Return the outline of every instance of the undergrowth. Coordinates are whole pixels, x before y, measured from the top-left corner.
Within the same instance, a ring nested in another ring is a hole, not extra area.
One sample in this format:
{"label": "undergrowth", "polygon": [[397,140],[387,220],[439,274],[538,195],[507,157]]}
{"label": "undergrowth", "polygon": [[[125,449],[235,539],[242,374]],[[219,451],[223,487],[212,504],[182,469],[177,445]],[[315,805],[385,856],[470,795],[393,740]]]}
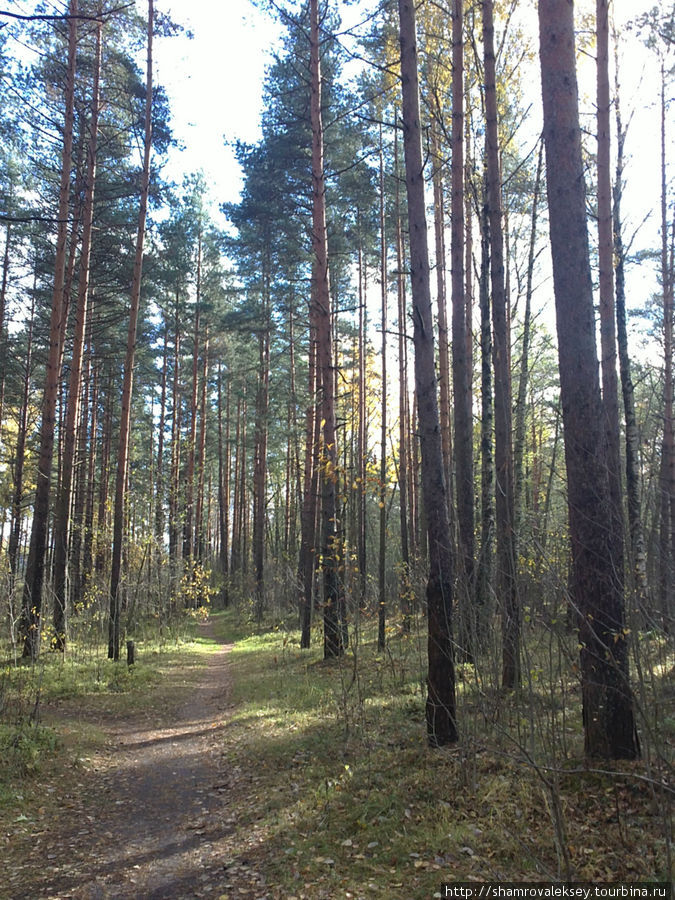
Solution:
{"label": "undergrowth", "polygon": [[253,828],[281,897],[433,897],[443,881],[486,880],[669,880],[672,876],[672,737],[666,723],[673,713],[672,656],[660,634],[643,638],[640,649],[644,671],[652,674],[636,704],[658,696],[662,718],[655,724],[652,706],[642,718],[643,759],[635,763],[592,764],[584,761],[579,692],[572,635],[531,630],[522,692],[505,696],[492,687],[488,662],[458,666],[458,718],[462,735],[457,747],[433,751],[427,746],[424,719],[424,634],[391,629],[385,654],[376,652],[375,624],[365,620],[343,659],[325,664],[318,650],[300,651],[298,633],[281,625],[239,641],[231,655],[236,706],[225,740],[228,763],[235,773],[245,773],[252,809],[243,829]]}

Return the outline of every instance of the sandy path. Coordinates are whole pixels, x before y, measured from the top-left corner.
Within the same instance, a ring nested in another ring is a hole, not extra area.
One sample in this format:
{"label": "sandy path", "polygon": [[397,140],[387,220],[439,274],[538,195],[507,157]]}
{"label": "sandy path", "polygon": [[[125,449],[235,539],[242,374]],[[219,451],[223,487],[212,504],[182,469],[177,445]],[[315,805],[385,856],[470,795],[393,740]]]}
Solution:
{"label": "sandy path", "polygon": [[211,657],[205,673],[169,726],[157,728],[123,719],[105,727],[111,741],[101,766],[78,779],[78,794],[71,805],[66,801],[58,822],[54,822],[30,850],[31,884],[15,882],[10,898],[121,898],[168,900],[207,897],[269,897],[263,880],[242,850],[241,834],[237,838],[237,780],[225,769],[223,757],[230,681],[227,659],[230,646],[223,645]]}

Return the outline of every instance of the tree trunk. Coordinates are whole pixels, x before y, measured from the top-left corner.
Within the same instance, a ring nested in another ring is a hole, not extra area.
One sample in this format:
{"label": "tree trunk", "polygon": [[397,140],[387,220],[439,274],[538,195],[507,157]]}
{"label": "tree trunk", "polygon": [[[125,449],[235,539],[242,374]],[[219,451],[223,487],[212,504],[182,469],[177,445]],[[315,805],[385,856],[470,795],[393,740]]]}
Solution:
{"label": "tree trunk", "polygon": [[18,552],[20,543],[23,493],[23,476],[25,461],[25,448],[27,436],[28,414],[30,398],[30,381],[32,363],[36,284],[37,280],[37,266],[31,296],[31,309],[28,327],[26,357],[24,373],[23,394],[15,449],[15,453],[10,532],[8,548],[8,553],[12,588],[17,575]]}
{"label": "tree trunk", "polygon": [[620,433],[616,355],[616,337],[614,287],[614,255],[612,225],[610,158],[610,107],[608,41],[608,14],[609,0],[596,0],[597,70],[597,175],[599,292],[602,394],[612,520],[610,527],[615,536],[615,572],[623,594],[624,565],[623,508],[621,474]]}
{"label": "tree trunk", "polygon": [[265,602],[265,581],[264,576],[266,508],[267,462],[270,362],[270,288],[269,259],[266,259],[263,274],[263,291],[259,343],[259,363],[256,405],[254,460],[254,508],[253,531],[253,550],[255,577],[255,607],[256,619],[260,623],[263,617]]}
{"label": "tree trunk", "polygon": [[[55,505],[54,530],[55,545],[53,569],[54,608],[53,613],[54,636],[53,641],[54,649],[64,652],[66,640],[67,572],[71,518],[71,502],[78,423],[80,418],[80,401],[85,338],[88,319],[91,245],[93,223],[97,154],[98,122],[100,106],[100,79],[102,48],[102,19],[97,22],[95,57],[87,155],[87,166],[79,274],[78,293],[68,394],[68,400],[63,438],[61,479]],[[101,3],[97,12],[101,16]]]}
{"label": "tree trunk", "polygon": [[385,225],[384,160],[382,142],[382,129],[380,125],[379,171],[380,269],[381,295],[381,376],[382,380],[381,405],[380,463],[379,530],[378,589],[378,649],[384,651],[386,639],[386,536],[387,524],[386,491],[387,469],[387,314],[387,295],[388,291],[387,274],[387,247]]}
{"label": "tree trunk", "polygon": [[648,593],[645,538],[641,511],[640,490],[639,434],[636,415],[634,389],[628,345],[625,288],[625,251],[623,241],[623,225],[621,217],[621,209],[623,182],[625,132],[622,125],[618,76],[618,62],[615,58],[616,86],[614,99],[617,136],[617,150],[616,173],[613,197],[613,224],[618,352],[625,421],[626,485],[628,519],[631,553],[631,570],[638,603],[644,613],[648,608]]}
{"label": "tree trunk", "polygon": [[483,178],[480,217],[481,254],[479,288],[480,321],[481,327],[481,433],[480,441],[481,475],[480,520],[481,534],[480,555],[476,586],[477,628],[478,634],[482,634],[488,611],[492,606],[493,588],[494,500],[494,469],[493,438],[494,426],[491,359],[492,355],[492,339],[489,279],[490,259],[490,227],[486,184]]}
{"label": "tree trunk", "polygon": [[458,557],[460,583],[459,612],[460,628],[459,643],[466,660],[474,656],[477,625],[474,606],[474,494],[473,471],[473,420],[470,369],[470,357],[468,353],[464,269],[464,238],[465,234],[464,201],[464,83],[463,0],[453,0],[452,15],[453,32],[452,119],[452,160],[451,169],[452,191],[451,244],[452,335],[453,343],[453,390],[454,394],[456,493],[458,534],[460,551]]}
{"label": "tree trunk", "polygon": [[659,573],[659,597],[662,615],[667,622],[672,611],[672,595],[675,579],[672,543],[675,538],[675,530],[672,526],[671,518],[675,505],[675,435],[673,419],[674,388],[673,369],[673,281],[669,265],[668,242],[666,148],[666,116],[665,73],[662,63],[661,76],[661,279],[663,302],[664,366],[663,409],[663,433],[661,455],[660,492]]}
{"label": "tree trunk", "polygon": [[198,398],[201,295],[201,226],[198,241],[197,276],[196,300],[194,322],[191,397],[190,406],[190,429],[187,450],[185,485],[185,507],[183,529],[183,562],[185,571],[189,572],[192,566],[195,527],[194,522],[195,488],[194,482],[198,410],[197,406]]}
{"label": "tree trunk", "polygon": [[518,391],[515,414],[516,418],[514,445],[514,500],[516,520],[516,534],[518,538],[523,515],[523,466],[525,445],[527,392],[529,380],[529,355],[531,324],[531,309],[537,228],[537,220],[543,159],[543,143],[540,143],[532,203],[530,236],[526,282],[525,308],[523,320],[523,334],[519,372]]}
{"label": "tree trunk", "polygon": [[422,466],[422,488],[427,527],[430,570],[427,588],[428,630],[428,691],[426,705],[427,736],[432,747],[456,742],[458,735],[455,714],[455,686],[452,627],[453,578],[450,528],[441,441],[434,356],[434,345],[423,172],[414,1],[399,0],[403,128],[411,265],[416,383]]}
{"label": "tree trunk", "polygon": [[495,440],[497,571],[502,622],[502,685],[507,691],[518,687],[521,679],[520,660],[520,611],[517,593],[513,473],[510,350],[505,272],[496,88],[496,65],[494,45],[493,0],[482,0],[486,125],[487,186],[490,227],[490,266],[492,297]]}
{"label": "tree trunk", "polygon": [[124,370],[115,495],[110,595],[108,658],[118,660],[120,645],[120,590],[126,486],[128,469],[129,443],[131,416],[131,402],[133,390],[133,373],[138,317],[140,302],[144,241],[150,178],[150,160],[152,141],[152,46],[154,19],[154,0],[148,0],[147,60],[144,135],[144,150],[138,223],[132,284],[127,345]]}
{"label": "tree trunk", "polygon": [[199,405],[199,414],[200,422],[197,446],[197,488],[195,514],[195,530],[194,553],[196,560],[202,566],[205,558],[206,536],[206,524],[204,520],[206,451],[207,421],[207,394],[209,367],[209,335],[208,326],[206,326],[202,351],[202,362],[201,389]]}
{"label": "tree trunk", "polygon": [[68,27],[68,62],[66,72],[64,133],[60,184],[55,268],[45,385],[42,404],[42,417],[36,491],[29,552],[25,576],[21,619],[19,631],[23,644],[23,656],[35,660],[39,652],[42,602],[49,517],[51,476],[63,335],[65,330],[65,294],[68,223],[74,120],[74,99],[77,39],[77,0],[70,0]]}
{"label": "tree trunk", "polygon": [[622,587],[615,570],[617,536],[609,528],[611,503],[605,453],[590,266],[576,76],[573,7],[567,0],[539,0],[540,49],[549,216],[557,325],[560,378],[568,488],[568,508],[573,568],[570,590],[578,619],[586,755],[591,757],[634,758],[638,753],[630,690]]}
{"label": "tree trunk", "polygon": [[323,153],[322,97],[318,0],[310,0],[310,60],[312,156],[312,239],[313,257],[311,314],[316,330],[318,371],[321,388],[321,416],[323,425],[321,439],[322,499],[322,563],[323,579],[324,659],[342,655],[344,649],[340,622],[341,592],[340,587],[336,492],[338,459],[334,402],[334,378],[331,334],[332,320],[326,222],[325,181]]}

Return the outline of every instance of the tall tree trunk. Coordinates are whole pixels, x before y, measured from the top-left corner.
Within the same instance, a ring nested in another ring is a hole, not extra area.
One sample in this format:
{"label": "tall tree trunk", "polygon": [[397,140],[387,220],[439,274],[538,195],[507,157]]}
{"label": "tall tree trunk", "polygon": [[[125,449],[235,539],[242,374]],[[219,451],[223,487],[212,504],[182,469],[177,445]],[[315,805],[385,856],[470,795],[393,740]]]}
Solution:
{"label": "tall tree trunk", "polygon": [[179,571],[180,541],[179,512],[180,482],[181,450],[180,442],[181,424],[180,366],[181,350],[181,334],[179,314],[179,292],[177,287],[176,291],[174,317],[174,349],[172,395],[171,461],[171,468],[168,503],[169,511],[168,531],[169,539],[169,560],[171,575],[174,579]]}
{"label": "tall tree trunk", "polygon": [[265,580],[264,575],[267,473],[267,452],[268,432],[270,361],[270,282],[269,259],[267,253],[263,271],[263,289],[261,319],[259,337],[259,361],[256,410],[254,454],[254,478],[253,482],[254,494],[253,545],[255,579],[255,609],[257,622],[262,622],[265,604]]}
{"label": "tall tree trunk", "polygon": [[428,691],[426,705],[427,736],[432,747],[456,742],[458,735],[455,714],[455,684],[452,627],[453,579],[450,528],[441,441],[434,358],[434,340],[431,301],[420,118],[414,0],[399,0],[403,128],[411,264],[416,382],[422,465],[422,488],[427,527],[430,569],[427,587],[428,631]]}
{"label": "tall tree trunk", "polygon": [[114,401],[113,396],[113,375],[111,371],[107,379],[108,383],[105,393],[105,408],[103,422],[101,446],[102,446],[97,510],[97,548],[95,566],[96,574],[102,574],[107,564],[109,557],[107,550],[108,544],[108,507],[110,464],[112,445],[112,425]]}
{"label": "tall tree trunk", "polygon": [[312,142],[312,239],[313,257],[311,314],[316,330],[318,371],[321,388],[322,432],[321,457],[322,479],[322,554],[324,639],[324,658],[336,657],[344,652],[340,614],[341,600],[336,496],[337,470],[337,453],[331,330],[332,322],[326,220],[326,194],[323,153],[322,92],[319,28],[318,0],[310,0],[310,75],[311,97],[310,107]]}
{"label": "tall tree trunk", "polygon": [[49,515],[51,476],[63,335],[65,330],[65,296],[68,220],[74,123],[74,99],[77,39],[77,0],[70,0],[68,27],[68,59],[65,88],[65,114],[58,214],[58,226],[46,376],[42,405],[42,416],[36,492],[29,552],[25,576],[21,619],[19,631],[23,646],[22,655],[35,660],[39,652],[42,604]]}
{"label": "tall tree trunk", "polygon": [[[71,504],[78,422],[80,418],[80,403],[85,337],[88,319],[90,265],[97,159],[98,122],[100,106],[100,80],[102,49],[102,33],[103,21],[99,19],[96,30],[96,45],[87,155],[87,166],[79,274],[78,293],[65,425],[63,440],[61,479],[55,505],[54,532],[55,543],[53,569],[54,606],[53,613],[54,635],[53,639],[54,649],[65,651],[66,639],[67,573],[71,518]],[[103,11],[99,2],[98,15]]]}
{"label": "tall tree trunk", "polygon": [[[10,263],[11,231],[11,223],[7,222],[5,229],[5,240],[0,288],[0,351],[1,355],[0,366],[0,430],[4,420],[4,406],[6,371],[6,353],[7,349],[6,334],[6,321],[7,288],[9,279]],[[10,192],[7,203],[8,209],[11,203],[13,194],[13,185],[10,183]]]}
{"label": "tall tree trunk", "polygon": [[496,63],[494,45],[493,0],[482,0],[486,125],[487,185],[490,226],[490,265],[492,296],[494,390],[497,560],[502,623],[502,684],[505,689],[511,690],[520,685],[520,609],[517,595],[513,471],[510,349],[505,272],[496,88]]}
{"label": "tall tree trunk", "polygon": [[573,567],[571,592],[578,619],[586,755],[591,757],[634,758],[638,753],[630,689],[622,587],[615,573],[615,543],[618,537],[608,527],[611,501],[608,482],[597,355],[577,93],[573,6],[566,0],[539,0],[540,46],[548,202],[557,326],[560,379],[568,489],[568,508]]}
{"label": "tall tree trunk", "polygon": [[460,646],[466,658],[471,659],[475,651],[474,643],[478,624],[474,612],[474,494],[473,471],[473,423],[470,366],[467,337],[464,259],[465,222],[464,213],[464,54],[463,25],[464,7],[463,0],[453,0],[452,19],[453,72],[452,77],[452,156],[451,173],[452,195],[451,236],[451,272],[454,406],[457,522],[460,551],[458,555],[459,577]]}
{"label": "tall tree trunk", "polygon": [[166,422],[166,406],[167,396],[169,329],[167,320],[164,316],[164,329],[161,382],[160,392],[160,411],[158,425],[158,433],[155,480],[156,489],[154,519],[154,540],[156,548],[157,569],[159,577],[163,565],[165,517],[164,468],[164,449]]}
{"label": "tall tree trunk", "polygon": [[144,132],[144,148],[137,235],[132,283],[126,355],[125,359],[118,450],[114,512],[112,558],[110,588],[110,603],[108,649],[108,658],[119,660],[120,630],[120,589],[124,527],[125,497],[128,469],[130,424],[131,420],[131,403],[133,391],[133,372],[141,288],[143,255],[150,175],[150,162],[152,139],[152,59],[154,16],[154,0],[148,0],[147,63]]}
{"label": "tall tree trunk", "polygon": [[195,514],[195,533],[194,554],[198,564],[203,565],[205,558],[206,534],[207,530],[204,518],[206,461],[207,409],[207,393],[209,369],[209,333],[207,324],[205,330],[202,357],[201,389],[199,405],[199,414],[200,424],[197,445],[197,488]]}
{"label": "tall tree trunk", "polygon": [[404,631],[409,633],[411,626],[412,591],[411,586],[411,561],[409,531],[409,506],[408,502],[409,486],[409,413],[406,308],[405,279],[403,268],[403,240],[399,209],[397,180],[396,224],[397,268],[398,326],[399,388],[399,493],[401,548],[401,561],[400,592]]}
{"label": "tall tree trunk", "polygon": [[190,429],[187,450],[185,485],[185,510],[183,528],[183,560],[185,571],[189,572],[192,566],[195,526],[194,520],[195,488],[194,484],[197,430],[198,406],[199,362],[200,333],[201,293],[201,269],[202,239],[200,226],[198,242],[197,277],[196,300],[194,322],[192,380],[190,408]]}
{"label": "tall tree trunk", "polygon": [[526,423],[527,392],[529,380],[529,352],[531,336],[531,308],[537,229],[537,220],[543,159],[543,142],[541,142],[539,151],[532,203],[529,247],[527,268],[525,306],[523,321],[523,333],[519,372],[518,391],[515,414],[514,461],[514,500],[516,520],[516,537],[520,537],[520,526],[523,515],[523,478]]}
{"label": "tall tree trunk", "polygon": [[309,380],[308,401],[305,422],[305,442],[301,521],[301,543],[299,555],[298,578],[300,595],[301,648],[306,649],[310,648],[313,589],[314,585],[316,526],[318,499],[318,468],[316,456],[317,448],[316,437],[318,414],[316,399],[317,393],[316,362],[316,342],[314,338],[314,331],[310,324],[308,371]]}
{"label": "tall tree trunk", "polygon": [[366,397],[366,370],[367,296],[367,273],[362,244],[362,237],[359,228],[358,274],[359,285],[358,381],[359,387],[357,465],[357,554],[359,573],[359,602],[361,609],[365,608],[367,595],[367,572],[366,465],[368,442],[368,423]]}
{"label": "tall tree trunk", "polygon": [[639,605],[644,613],[648,608],[648,593],[645,540],[640,498],[639,437],[635,405],[634,389],[628,345],[625,286],[625,250],[623,242],[623,226],[621,215],[623,180],[625,133],[622,123],[618,77],[618,62],[615,57],[616,82],[614,102],[616,119],[617,147],[616,174],[613,195],[613,224],[618,352],[625,422],[626,486],[629,534],[630,538],[632,579]]}
{"label": "tall tree trunk", "polygon": [[22,399],[15,450],[11,515],[11,526],[8,547],[8,553],[12,586],[17,574],[17,566],[21,532],[23,489],[23,476],[25,461],[25,449],[28,425],[28,413],[30,398],[30,388],[33,348],[33,336],[35,312],[35,300],[37,277],[37,265],[31,296],[31,310],[28,325],[26,358],[25,363]]}
{"label": "tall tree trunk", "polygon": [[[93,364],[93,380],[90,395],[89,436],[89,451],[87,457],[87,490],[83,531],[82,565],[80,571],[80,581],[77,591],[77,600],[83,601],[91,575],[93,564],[94,521],[96,477],[95,478],[97,456],[98,436],[99,371],[101,367],[97,364]],[[90,357],[93,353],[91,346],[89,351]]]}
{"label": "tall tree trunk", "polygon": [[489,278],[490,260],[490,229],[486,182],[483,177],[480,218],[481,253],[479,287],[481,338],[481,433],[480,442],[481,476],[480,517],[481,536],[480,555],[476,587],[476,601],[478,624],[477,632],[482,633],[488,609],[492,606],[493,584],[494,504],[494,460],[493,447],[494,425],[492,383],[492,340]]}
{"label": "tall tree trunk", "polygon": [[387,280],[387,246],[385,224],[384,167],[384,159],[382,143],[382,129],[380,125],[379,174],[380,277],[381,287],[381,353],[382,357],[381,370],[382,383],[381,408],[379,524],[378,596],[378,650],[385,650],[386,611],[386,542],[387,520],[386,495],[387,467],[387,310],[388,285]]}
{"label": "tall tree trunk", "polygon": [[623,594],[624,568],[624,528],[621,474],[620,433],[616,355],[616,335],[614,289],[614,250],[613,245],[610,158],[610,105],[608,48],[609,42],[608,16],[609,0],[596,0],[597,70],[597,152],[599,299],[600,321],[602,395],[612,520],[610,527],[615,536],[615,572]]}
{"label": "tall tree trunk", "polygon": [[218,455],[219,462],[218,471],[219,484],[218,489],[219,498],[220,558],[220,567],[223,580],[223,585],[221,591],[221,600],[223,607],[227,607],[229,603],[228,581],[229,577],[229,517],[230,495],[230,419],[231,379],[228,378],[226,393],[226,433],[223,441],[222,368],[219,364],[218,377]]}
{"label": "tall tree trunk", "polygon": [[[438,132],[441,121],[440,109],[436,108],[431,124],[431,149],[433,164],[434,236],[436,267],[437,316],[438,324],[438,361],[439,409],[445,480],[448,493],[448,506],[451,517],[453,508],[452,467],[452,447],[450,401],[450,371],[449,334],[447,317],[444,187],[441,168],[442,164]],[[453,145],[453,162],[455,149]]]}
{"label": "tall tree trunk", "polygon": [[667,621],[672,611],[672,595],[675,579],[672,543],[675,538],[675,530],[672,526],[671,518],[675,503],[675,434],[673,418],[674,389],[673,368],[673,318],[674,312],[673,293],[674,285],[669,261],[668,244],[666,139],[666,116],[665,71],[662,63],[661,74],[661,279],[663,302],[664,362],[663,412],[663,433],[661,455],[660,490],[659,579],[659,597],[662,614]]}

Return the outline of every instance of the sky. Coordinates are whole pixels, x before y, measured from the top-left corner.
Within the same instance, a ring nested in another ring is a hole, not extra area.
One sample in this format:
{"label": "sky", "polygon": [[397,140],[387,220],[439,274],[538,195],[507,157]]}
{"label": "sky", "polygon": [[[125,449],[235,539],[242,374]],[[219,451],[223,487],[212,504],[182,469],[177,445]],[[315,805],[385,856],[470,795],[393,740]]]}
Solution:
{"label": "sky", "polygon": [[[184,149],[173,153],[165,173],[179,182],[183,174],[203,170],[216,204],[237,200],[242,181],[232,148],[225,145],[237,139],[251,142],[258,139],[262,88],[266,65],[271,61],[271,50],[278,36],[279,25],[247,0],[160,0],[158,6],[192,31],[193,40],[182,37],[158,40],[155,47],[156,79],[167,89],[171,102],[174,132]],[[628,212],[627,234],[639,227],[638,245],[653,244],[658,228],[660,147],[658,70],[653,55],[645,50],[639,36],[626,30],[627,21],[653,6],[656,0],[614,0],[614,14],[621,40],[621,99],[625,121],[633,115],[626,146],[627,180],[624,205]],[[590,54],[580,58],[580,80],[586,95],[582,105],[590,131],[592,127],[595,64]],[[531,19],[532,32],[536,36],[536,0],[520,0],[519,14]],[[594,10],[594,0],[576,0],[577,16],[582,9]],[[541,103],[535,95],[532,108],[537,109]],[[538,93],[536,70],[533,89]],[[353,16],[358,6],[348,9]]]}
{"label": "sky", "polygon": [[265,70],[278,30],[277,26],[247,0],[166,0],[160,8],[193,32],[192,41],[182,37],[157,40],[155,52],[155,70],[157,82],[165,86],[171,101],[174,133],[185,149],[173,154],[166,173],[178,180],[183,172],[189,173],[201,168],[219,202],[237,201],[241,184],[240,173],[231,148],[225,147],[225,141],[242,140],[252,142],[258,138],[262,86]]}

